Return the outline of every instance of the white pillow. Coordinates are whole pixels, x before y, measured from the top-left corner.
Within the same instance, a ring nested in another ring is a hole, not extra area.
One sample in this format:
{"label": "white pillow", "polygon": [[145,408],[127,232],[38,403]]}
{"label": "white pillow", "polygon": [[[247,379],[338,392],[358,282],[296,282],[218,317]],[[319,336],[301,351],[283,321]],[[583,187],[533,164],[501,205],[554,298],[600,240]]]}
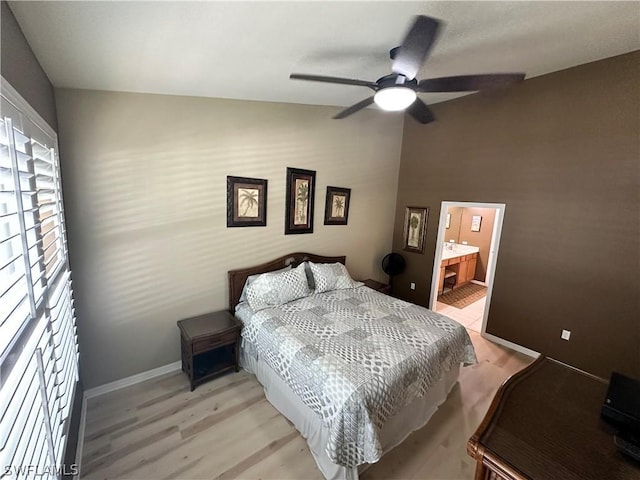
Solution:
{"label": "white pillow", "polygon": [[316,294],[333,290],[356,288],[364,283],[355,281],[351,278],[346,268],[342,263],[324,264],[309,262],[315,283],[315,288]]}
{"label": "white pillow", "polygon": [[281,272],[269,272],[261,275],[257,278],[248,286],[246,295],[249,305],[254,312],[270,307],[282,305],[294,300],[310,295],[312,293],[308,286],[304,264],[300,264],[297,268]]}
{"label": "white pillow", "polygon": [[[247,302],[246,293],[248,288],[261,274],[255,274],[247,277],[238,303]],[[271,272],[265,272],[268,273],[277,273],[291,270],[292,266],[289,265],[281,269]]]}

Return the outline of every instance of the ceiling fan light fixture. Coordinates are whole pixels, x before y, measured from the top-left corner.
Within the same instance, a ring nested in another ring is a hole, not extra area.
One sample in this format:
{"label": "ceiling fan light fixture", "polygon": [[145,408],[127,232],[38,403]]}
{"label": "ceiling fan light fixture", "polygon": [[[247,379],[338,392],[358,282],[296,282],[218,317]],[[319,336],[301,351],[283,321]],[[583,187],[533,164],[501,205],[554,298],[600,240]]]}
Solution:
{"label": "ceiling fan light fixture", "polygon": [[411,88],[400,86],[393,86],[380,89],[374,94],[374,102],[382,109],[386,111],[400,111],[405,109],[411,105],[416,100],[417,96],[416,92]]}
{"label": "ceiling fan light fixture", "polygon": [[342,119],[362,110],[375,102],[381,110],[394,111],[405,111],[422,125],[432,122],[436,119],[426,103],[417,97],[417,93],[438,92],[456,92],[477,91],[502,87],[524,80],[525,73],[503,73],[449,76],[445,77],[417,80],[416,76],[422,67],[437,39],[442,25],[442,21],[423,15],[417,15],[408,32],[399,46],[390,51],[392,62],[391,73],[378,78],[375,82],[357,79],[305,74],[290,74],[291,79],[305,80],[336,84],[366,87],[376,93],[344,109],[332,117],[336,119]]}

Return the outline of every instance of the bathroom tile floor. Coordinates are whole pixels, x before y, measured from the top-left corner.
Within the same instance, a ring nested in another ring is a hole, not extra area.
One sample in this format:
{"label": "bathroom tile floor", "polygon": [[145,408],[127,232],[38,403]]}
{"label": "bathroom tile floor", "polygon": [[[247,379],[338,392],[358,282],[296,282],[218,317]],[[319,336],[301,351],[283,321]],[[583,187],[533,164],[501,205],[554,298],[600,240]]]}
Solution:
{"label": "bathroom tile floor", "polygon": [[455,320],[469,329],[479,333],[481,333],[483,313],[484,313],[486,297],[483,298],[462,309],[459,309],[441,302],[437,302],[436,311]]}

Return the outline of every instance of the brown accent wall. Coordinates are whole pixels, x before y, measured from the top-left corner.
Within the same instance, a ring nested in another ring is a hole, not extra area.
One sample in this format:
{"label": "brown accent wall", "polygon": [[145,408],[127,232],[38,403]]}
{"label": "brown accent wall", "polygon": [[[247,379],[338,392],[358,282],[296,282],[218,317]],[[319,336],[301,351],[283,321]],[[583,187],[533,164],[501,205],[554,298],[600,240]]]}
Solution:
{"label": "brown accent wall", "polygon": [[6,1],[0,1],[0,8],[1,28],[0,53],[1,61],[0,66],[1,74],[40,115],[54,130],[58,130],[54,92],[53,87],[30,47],[11,10]]}
{"label": "brown accent wall", "polygon": [[[440,204],[444,200],[506,203],[506,208],[487,332],[606,378],[613,369],[640,378],[640,200],[640,52],[638,51],[534,78],[501,92],[476,94],[432,106],[438,121],[424,127],[407,118],[405,122],[394,230],[394,250],[401,252],[403,215],[406,205],[422,205],[431,207],[424,255],[402,252],[409,266],[394,282],[394,294],[424,305],[428,303]],[[561,329],[573,331],[569,343],[560,339]],[[416,291],[408,289],[411,281],[416,282]]]}

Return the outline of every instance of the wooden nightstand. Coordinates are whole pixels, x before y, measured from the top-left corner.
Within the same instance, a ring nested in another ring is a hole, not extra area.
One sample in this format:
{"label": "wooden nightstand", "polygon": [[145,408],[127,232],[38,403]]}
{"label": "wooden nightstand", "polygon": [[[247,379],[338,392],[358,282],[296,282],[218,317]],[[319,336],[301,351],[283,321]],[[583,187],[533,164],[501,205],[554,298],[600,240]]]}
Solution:
{"label": "wooden nightstand", "polygon": [[391,293],[391,286],[388,284],[384,284],[375,280],[371,279],[367,279],[362,282],[366,285],[366,286],[370,288],[385,294],[390,295]]}
{"label": "wooden nightstand", "polygon": [[232,369],[239,370],[238,360],[241,324],[229,311],[219,311],[181,320],[177,322],[181,335],[182,370],[189,376],[192,392],[197,385],[216,375]]}

